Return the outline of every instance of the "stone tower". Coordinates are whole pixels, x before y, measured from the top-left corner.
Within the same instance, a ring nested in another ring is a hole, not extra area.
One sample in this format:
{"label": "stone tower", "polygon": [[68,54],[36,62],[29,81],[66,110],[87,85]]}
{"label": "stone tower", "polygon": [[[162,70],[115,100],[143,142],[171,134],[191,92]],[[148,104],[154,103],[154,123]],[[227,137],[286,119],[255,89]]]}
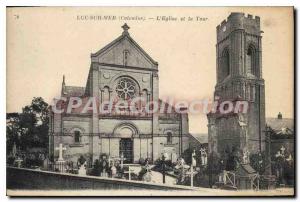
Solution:
{"label": "stone tower", "polygon": [[246,113],[237,113],[221,114],[218,109],[217,112],[208,114],[208,126],[209,152],[213,152],[220,155],[232,150],[242,152],[246,150],[251,154],[261,152],[265,150],[265,95],[264,80],[262,77],[262,54],[260,21],[260,17],[247,16],[243,13],[231,13],[227,19],[217,26],[216,63],[217,81],[214,94],[214,100],[218,100],[218,104],[224,101],[232,101],[233,105],[238,101],[246,101],[248,104],[248,109]]}

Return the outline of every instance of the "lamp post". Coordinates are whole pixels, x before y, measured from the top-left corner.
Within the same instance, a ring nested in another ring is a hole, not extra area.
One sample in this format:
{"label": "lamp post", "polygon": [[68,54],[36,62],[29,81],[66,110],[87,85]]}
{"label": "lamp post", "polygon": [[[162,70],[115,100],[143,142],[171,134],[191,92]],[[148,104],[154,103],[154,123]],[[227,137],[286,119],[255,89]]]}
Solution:
{"label": "lamp post", "polygon": [[162,168],[163,180],[163,184],[165,184],[165,156],[163,152],[162,157]]}

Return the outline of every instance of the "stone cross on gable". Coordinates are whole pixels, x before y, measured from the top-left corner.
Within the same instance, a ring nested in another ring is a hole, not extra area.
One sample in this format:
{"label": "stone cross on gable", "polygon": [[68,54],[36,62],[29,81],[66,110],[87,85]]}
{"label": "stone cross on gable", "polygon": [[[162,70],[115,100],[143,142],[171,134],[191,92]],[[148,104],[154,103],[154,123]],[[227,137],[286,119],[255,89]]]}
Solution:
{"label": "stone cross on gable", "polygon": [[122,26],[123,30],[123,35],[129,35],[128,29],[129,31],[130,28],[126,23]]}
{"label": "stone cross on gable", "polygon": [[58,148],[57,146],[56,148],[54,149],[59,151],[59,156],[58,161],[64,161],[63,156],[63,151],[67,149],[65,146],[64,148],[62,143],[60,143]]}

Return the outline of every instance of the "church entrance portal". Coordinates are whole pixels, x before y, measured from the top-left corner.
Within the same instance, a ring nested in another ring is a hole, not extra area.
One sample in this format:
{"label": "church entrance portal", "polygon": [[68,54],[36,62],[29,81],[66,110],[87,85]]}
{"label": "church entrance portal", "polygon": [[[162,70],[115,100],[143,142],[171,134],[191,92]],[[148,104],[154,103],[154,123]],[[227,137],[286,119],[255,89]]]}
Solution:
{"label": "church entrance portal", "polygon": [[133,163],[133,140],[130,138],[121,138],[120,141],[119,149],[120,153],[120,157],[123,152],[124,159],[125,157],[124,163]]}

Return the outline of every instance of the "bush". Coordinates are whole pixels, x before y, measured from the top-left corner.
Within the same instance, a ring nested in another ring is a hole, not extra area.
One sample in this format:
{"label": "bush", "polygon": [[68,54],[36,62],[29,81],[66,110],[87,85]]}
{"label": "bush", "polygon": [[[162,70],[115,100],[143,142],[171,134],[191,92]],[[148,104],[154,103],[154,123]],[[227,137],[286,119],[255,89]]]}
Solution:
{"label": "bush", "polygon": [[258,174],[263,174],[265,170],[266,164],[267,166],[266,162],[265,153],[258,153],[256,154],[251,154],[250,157],[250,164],[253,168],[254,169],[258,172],[260,173]]}
{"label": "bush", "polygon": [[[155,162],[155,165],[152,169],[152,170],[160,172],[162,172],[162,161],[161,159],[157,159]],[[166,160],[165,163],[165,171],[173,171],[173,169],[174,165],[172,164],[171,160]]]}
{"label": "bush", "polygon": [[11,156],[7,158],[7,164],[9,165],[13,165],[15,160],[15,157]]}
{"label": "bush", "polygon": [[140,158],[139,160],[139,164],[144,165],[145,165],[145,159],[144,158]]}
{"label": "bush", "polygon": [[145,166],[143,166],[141,170],[142,171],[140,171],[138,176],[139,180],[142,180],[145,173],[146,175],[147,171],[147,170]]}
{"label": "bush", "polygon": [[108,155],[109,154],[103,153],[101,154],[99,159],[102,160],[105,156],[105,159],[108,159]]}
{"label": "bush", "polygon": [[86,160],[82,154],[78,159],[78,163],[81,165],[83,165],[86,161]]}
{"label": "bush", "polygon": [[42,166],[43,162],[43,160],[36,158],[25,158],[25,160],[23,162],[24,167],[29,168],[38,167]]}
{"label": "bush", "polygon": [[95,160],[95,162],[91,172],[90,175],[95,176],[100,176],[101,172],[101,167],[100,162],[97,158],[97,160]]}

